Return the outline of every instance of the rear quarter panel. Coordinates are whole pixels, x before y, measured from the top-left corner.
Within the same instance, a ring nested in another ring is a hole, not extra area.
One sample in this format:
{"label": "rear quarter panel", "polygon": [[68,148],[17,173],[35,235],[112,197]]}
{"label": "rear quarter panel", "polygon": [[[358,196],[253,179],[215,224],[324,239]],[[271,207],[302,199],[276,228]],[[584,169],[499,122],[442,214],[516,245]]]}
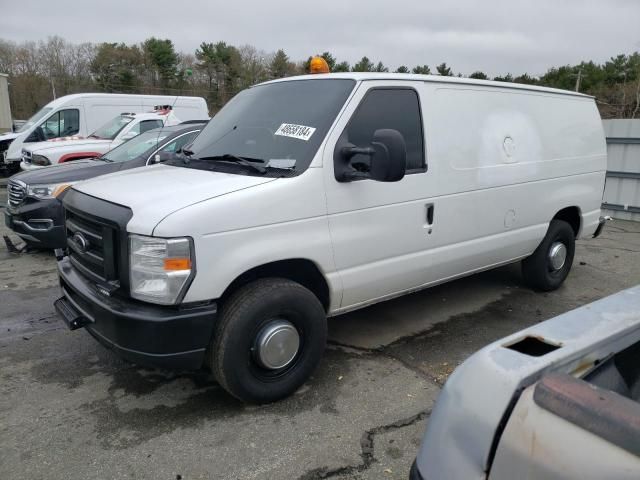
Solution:
{"label": "rear quarter panel", "polygon": [[442,248],[441,254],[433,260],[442,278],[466,271],[529,255],[544,237],[550,221],[560,209],[576,205],[583,216],[583,232],[593,233],[599,217],[606,169],[606,145],[601,122],[594,100],[588,97],[493,87],[431,83],[425,85],[424,113],[429,165],[437,164],[439,200],[436,209],[439,223],[434,231],[434,245]]}

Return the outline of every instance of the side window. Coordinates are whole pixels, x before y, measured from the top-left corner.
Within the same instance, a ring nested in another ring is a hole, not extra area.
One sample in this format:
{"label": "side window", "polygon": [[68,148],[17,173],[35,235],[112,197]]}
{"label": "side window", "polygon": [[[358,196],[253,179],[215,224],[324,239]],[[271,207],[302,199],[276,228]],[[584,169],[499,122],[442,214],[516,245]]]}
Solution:
{"label": "side window", "polygon": [[42,126],[43,133],[46,139],[56,138],[73,135],[79,133],[79,110],[75,109],[68,109],[57,112],[47,119]]}
{"label": "side window", "polygon": [[184,146],[193,141],[194,137],[200,132],[196,131],[195,132],[191,132],[180,137],[169,143],[163,147],[160,151],[165,152],[175,152],[179,150]]}
{"label": "side window", "polygon": [[[403,135],[407,150],[407,162],[406,173],[424,171],[425,163],[422,122],[418,95],[415,90],[407,88],[374,88],[367,93],[355,112],[344,132],[347,141],[359,147],[366,147],[371,143],[375,131],[379,129],[393,129],[398,131]],[[368,157],[358,155],[352,159],[352,163],[359,161],[368,162]]]}
{"label": "side window", "polygon": [[60,136],[60,112],[57,112],[47,119],[42,126],[44,135],[46,139],[57,138]]}
{"label": "side window", "polygon": [[152,129],[159,128],[163,126],[162,120],[144,120],[133,126],[127,133],[128,137],[135,133],[135,135],[138,135]]}

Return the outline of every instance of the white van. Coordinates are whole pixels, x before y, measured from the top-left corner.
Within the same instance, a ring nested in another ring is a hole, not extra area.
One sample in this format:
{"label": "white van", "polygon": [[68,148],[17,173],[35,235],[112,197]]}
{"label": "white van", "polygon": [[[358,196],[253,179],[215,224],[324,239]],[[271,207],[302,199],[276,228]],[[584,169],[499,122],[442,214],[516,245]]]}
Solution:
{"label": "white van", "polygon": [[63,296],[55,302],[58,313],[72,329],[84,327],[101,342],[133,361],[185,368],[210,367],[224,389],[246,402],[272,401],[294,392],[311,375],[323,352],[327,333],[326,318],[466,275],[522,260],[524,279],[537,290],[557,289],[568,275],[573,260],[575,239],[596,236],[604,223],[600,211],[606,168],[606,147],[601,120],[593,98],[575,93],[531,86],[422,75],[347,73],[295,77],[267,82],[241,92],[218,113],[182,155],[160,165],[82,182],[67,191],[64,200],[70,251],[58,264]]}
{"label": "white van", "polygon": [[177,116],[184,120],[201,120],[209,117],[205,100],[199,97],[84,93],[64,96],[49,103],[29,119],[17,132],[0,135],[0,152],[4,152],[4,168],[11,171],[19,170],[22,148],[26,144],[70,136],[85,137],[111,119],[124,112],[139,113],[152,110],[159,105],[170,105]]}

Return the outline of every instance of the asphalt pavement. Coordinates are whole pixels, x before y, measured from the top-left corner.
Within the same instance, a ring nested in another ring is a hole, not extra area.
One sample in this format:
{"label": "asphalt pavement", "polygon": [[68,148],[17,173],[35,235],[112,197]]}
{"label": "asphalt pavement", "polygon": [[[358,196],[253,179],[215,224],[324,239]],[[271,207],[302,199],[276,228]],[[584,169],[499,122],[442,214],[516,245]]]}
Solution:
{"label": "asphalt pavement", "polygon": [[[3,479],[281,479],[406,479],[439,389],[453,369],[473,352],[495,339],[640,282],[640,223],[617,221],[608,224],[600,239],[579,242],[573,270],[563,288],[546,294],[532,292],[523,285],[518,265],[507,266],[331,319],[329,347],[316,375],[291,398],[266,406],[245,406],[226,394],[206,372],[177,372],[141,368],[122,361],[83,331],[69,331],[55,315],[52,304],[59,294],[53,254],[46,252],[11,254],[0,244],[0,470]],[[0,205],[6,203],[6,191],[0,184]],[[20,243],[3,225],[0,231]]]}

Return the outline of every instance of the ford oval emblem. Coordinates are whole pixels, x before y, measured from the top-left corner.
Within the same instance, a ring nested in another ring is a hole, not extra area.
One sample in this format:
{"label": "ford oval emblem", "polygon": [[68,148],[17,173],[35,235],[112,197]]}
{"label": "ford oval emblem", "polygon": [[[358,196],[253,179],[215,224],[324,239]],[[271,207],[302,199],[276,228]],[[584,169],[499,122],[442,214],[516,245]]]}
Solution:
{"label": "ford oval emblem", "polygon": [[80,251],[80,252],[85,253],[89,247],[89,243],[82,233],[78,232],[77,232],[73,235],[72,239]]}

